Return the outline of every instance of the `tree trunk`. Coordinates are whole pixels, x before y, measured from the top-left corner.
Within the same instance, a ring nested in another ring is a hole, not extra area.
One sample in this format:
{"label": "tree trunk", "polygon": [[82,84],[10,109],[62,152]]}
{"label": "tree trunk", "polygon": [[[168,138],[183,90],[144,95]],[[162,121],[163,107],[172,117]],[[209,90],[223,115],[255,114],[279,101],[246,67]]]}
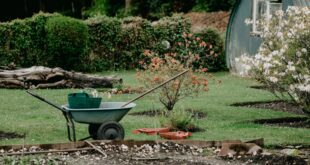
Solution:
{"label": "tree trunk", "polygon": [[84,88],[113,87],[113,84],[118,83],[122,83],[122,79],[112,76],[108,77],[104,77],[93,75],[84,74],[79,72],[72,72],[64,70],[60,68],[50,68],[39,66],[32,66],[34,67],[14,70],[0,70],[0,88]]}
{"label": "tree trunk", "polygon": [[132,0],[125,0],[125,14],[128,14],[131,4]]}

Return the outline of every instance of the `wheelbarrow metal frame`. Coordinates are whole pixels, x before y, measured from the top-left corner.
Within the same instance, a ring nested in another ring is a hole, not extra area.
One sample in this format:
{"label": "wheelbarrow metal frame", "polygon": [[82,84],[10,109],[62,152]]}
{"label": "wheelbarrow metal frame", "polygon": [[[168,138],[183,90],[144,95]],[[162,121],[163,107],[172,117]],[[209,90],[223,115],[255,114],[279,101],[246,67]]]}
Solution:
{"label": "wheelbarrow metal frame", "polygon": [[[40,100],[48,104],[61,111],[63,115],[66,120],[67,132],[69,141],[76,141],[76,137],[75,126],[74,121],[72,119],[72,115],[70,111],[68,111],[61,107],[51,102],[36,94],[31,92],[28,90],[26,90],[27,93]],[[90,138],[91,136],[85,138],[78,140],[84,140]],[[71,136],[71,132],[72,130],[72,134]]]}

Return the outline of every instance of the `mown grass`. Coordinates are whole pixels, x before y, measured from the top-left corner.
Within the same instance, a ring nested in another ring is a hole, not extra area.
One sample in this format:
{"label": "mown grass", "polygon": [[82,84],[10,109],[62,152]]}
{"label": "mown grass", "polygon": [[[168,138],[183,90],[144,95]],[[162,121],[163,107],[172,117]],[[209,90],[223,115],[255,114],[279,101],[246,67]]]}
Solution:
{"label": "mown grass", "polygon": [[[298,116],[290,113],[261,109],[252,109],[244,107],[234,107],[229,105],[238,102],[261,101],[275,100],[276,98],[267,91],[249,88],[257,83],[248,79],[236,77],[227,73],[214,73],[214,80],[210,81],[210,91],[202,94],[198,97],[192,98],[188,98],[179,102],[176,107],[181,109],[190,108],[200,110],[207,113],[207,118],[198,120],[194,122],[206,131],[194,133],[191,139],[202,140],[215,140],[234,139],[247,140],[259,138],[265,138],[266,145],[301,144],[310,144],[310,133],[309,129],[271,126],[260,125],[251,123],[251,120],[261,119]],[[23,90],[18,90],[0,89],[0,131],[11,132],[16,132],[20,134],[26,133],[26,139],[12,139],[0,141],[0,145],[13,144],[32,143],[48,143],[67,142],[67,134],[64,119],[61,112],[54,108],[30,96]],[[120,122],[125,127],[126,139],[143,140],[152,140],[161,139],[157,136],[139,135],[132,134],[131,131],[135,129],[147,127],[160,127],[159,122],[159,117],[151,117],[126,115]],[[79,91],[78,89],[55,89],[51,90],[35,90],[38,94],[59,105],[66,104],[68,93]],[[136,101],[137,106],[128,113],[162,108],[162,106],[152,94],[142,99]],[[123,77],[125,85],[136,86],[140,83],[135,80],[135,71],[127,71],[125,72],[112,72],[104,74],[114,74]],[[135,94],[127,94],[123,95],[115,95],[108,101],[127,101],[138,95]],[[82,138],[88,136],[86,124],[77,124],[77,137]],[[103,98],[105,102],[108,98]],[[217,81],[221,81],[220,85]]]}

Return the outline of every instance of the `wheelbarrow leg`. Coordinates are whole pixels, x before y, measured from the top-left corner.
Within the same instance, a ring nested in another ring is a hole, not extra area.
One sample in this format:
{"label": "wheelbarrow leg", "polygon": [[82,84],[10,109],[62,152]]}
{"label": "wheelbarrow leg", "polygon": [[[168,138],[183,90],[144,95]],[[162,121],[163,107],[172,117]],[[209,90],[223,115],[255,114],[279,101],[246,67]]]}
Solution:
{"label": "wheelbarrow leg", "polygon": [[[75,126],[73,121],[72,120],[72,119],[69,113],[63,112],[63,114],[65,118],[67,123],[66,122],[67,128],[68,137],[69,141],[74,141],[75,143],[76,139]],[[72,128],[73,140],[71,137],[71,130]]]}

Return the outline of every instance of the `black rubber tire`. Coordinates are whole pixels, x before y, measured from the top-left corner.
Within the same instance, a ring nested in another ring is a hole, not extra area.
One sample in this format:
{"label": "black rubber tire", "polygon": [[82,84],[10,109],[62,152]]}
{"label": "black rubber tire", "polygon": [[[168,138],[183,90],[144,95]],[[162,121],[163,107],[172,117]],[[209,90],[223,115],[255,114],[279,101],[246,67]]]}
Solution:
{"label": "black rubber tire", "polygon": [[97,139],[100,140],[123,140],[125,135],[125,133],[123,127],[118,122],[112,121],[108,121],[110,122],[103,123],[99,128],[97,132]]}
{"label": "black rubber tire", "polygon": [[95,140],[97,140],[97,133],[100,126],[100,124],[89,124],[88,129],[89,135]]}

